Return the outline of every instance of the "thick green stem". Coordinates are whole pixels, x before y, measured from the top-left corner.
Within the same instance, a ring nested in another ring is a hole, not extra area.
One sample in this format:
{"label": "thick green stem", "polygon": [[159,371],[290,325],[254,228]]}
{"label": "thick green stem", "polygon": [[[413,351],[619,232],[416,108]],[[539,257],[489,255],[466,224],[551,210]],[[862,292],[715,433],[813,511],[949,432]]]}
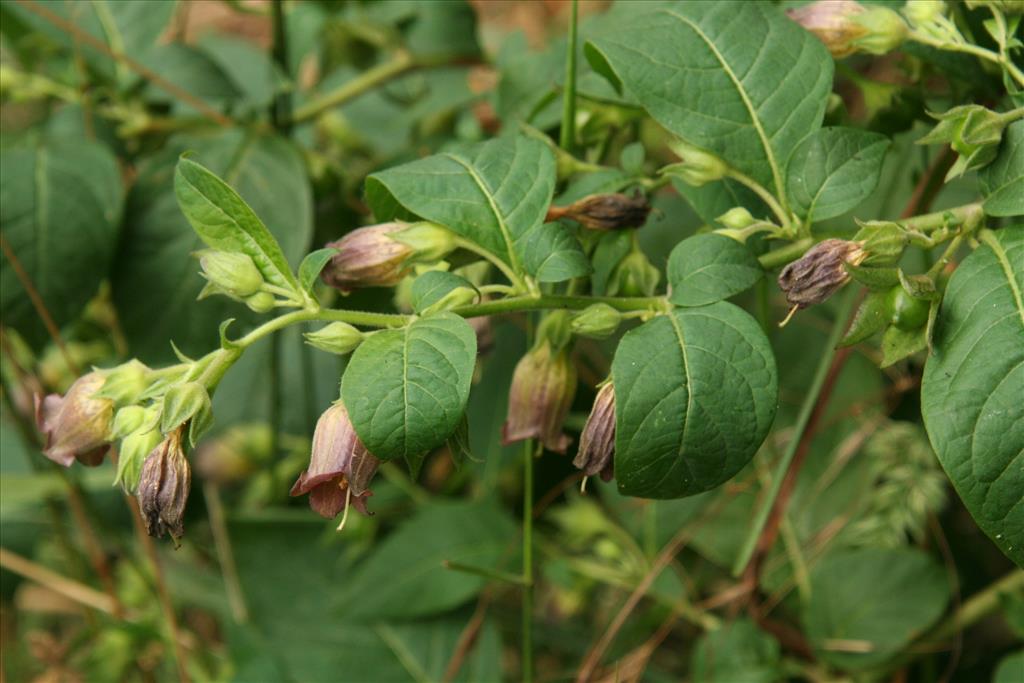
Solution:
{"label": "thick green stem", "polygon": [[454,308],[453,312],[466,318],[522,311],[548,310],[552,309],[581,310],[595,303],[605,303],[623,312],[659,310],[666,306],[664,297],[606,297],[554,295],[512,297]]}
{"label": "thick green stem", "polygon": [[844,332],[857,299],[852,289],[845,293],[828,338],[822,351],[814,377],[802,404],[787,447],[778,463],[769,489],[751,527],[733,568],[733,573],[737,576],[743,572],[752,557],[763,529],[774,506],[783,481],[807,427],[812,413],[817,403],[836,352],[836,348]]}
{"label": "thick green stem", "polygon": [[916,30],[909,35],[912,40],[942,50],[966,53],[994,63],[1000,65],[1019,85],[1024,86],[1024,73],[1009,58],[986,49],[966,42],[949,42],[940,40]]}
{"label": "thick green stem", "polygon": [[563,92],[563,104],[559,143],[561,148],[572,153],[575,143],[576,92],[577,28],[578,0],[572,0],[567,49],[566,68],[566,80]]}

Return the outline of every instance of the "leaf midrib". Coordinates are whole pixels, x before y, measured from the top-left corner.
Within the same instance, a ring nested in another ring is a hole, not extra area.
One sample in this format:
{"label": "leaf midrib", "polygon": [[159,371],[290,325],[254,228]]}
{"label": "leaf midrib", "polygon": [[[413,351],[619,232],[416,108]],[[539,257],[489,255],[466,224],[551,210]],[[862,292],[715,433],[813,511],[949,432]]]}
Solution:
{"label": "leaf midrib", "polygon": [[752,124],[761,140],[772,174],[778,198],[783,207],[788,210],[788,203],[782,179],[781,170],[778,165],[769,139],[761,123],[756,110],[748,96],[740,80],[712,41],[695,22],[667,8],[664,12],[689,26],[706,44],[734,85],[750,116]]}

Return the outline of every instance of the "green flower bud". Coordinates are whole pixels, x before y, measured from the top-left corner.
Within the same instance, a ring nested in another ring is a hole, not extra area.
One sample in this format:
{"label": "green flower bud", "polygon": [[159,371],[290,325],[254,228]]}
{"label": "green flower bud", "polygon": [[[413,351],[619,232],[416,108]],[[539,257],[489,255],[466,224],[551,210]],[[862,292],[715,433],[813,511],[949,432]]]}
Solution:
{"label": "green flower bud", "polygon": [[724,161],[710,152],[701,149],[682,140],[676,140],[669,143],[669,147],[683,160],[679,163],[670,165],[664,168],[663,172],[680,177],[683,181],[692,186],[699,187],[707,183],[724,178],[728,171],[728,166]]}
{"label": "green flower bud", "polygon": [[641,251],[633,251],[620,262],[607,287],[607,295],[612,296],[650,296],[654,294],[660,280],[660,272],[647,258]]}
{"label": "green flower bud", "polygon": [[455,234],[443,226],[434,223],[423,221],[403,227],[389,234],[390,238],[411,248],[414,252],[406,259],[411,262],[428,263],[437,261],[441,259],[457,247]]}
{"label": "green flower bud", "polygon": [[354,350],[362,342],[364,335],[353,326],[343,322],[333,322],[317,330],[304,335],[308,343],[316,348],[339,355],[346,355]]}
{"label": "green flower bud", "polygon": [[863,35],[854,39],[851,44],[859,51],[877,55],[885,54],[900,46],[906,40],[909,31],[906,23],[898,13],[886,7],[875,5],[871,5],[862,12],[852,17],[852,21],[865,28],[867,32]]}
{"label": "green flower bud", "polygon": [[258,292],[264,283],[263,277],[253,261],[248,255],[242,253],[221,251],[209,249],[197,252],[202,270],[201,274],[219,291],[237,298],[246,298]]}
{"label": "green flower bud", "polygon": [[946,8],[945,2],[941,0],[908,0],[905,4],[902,11],[904,15],[913,27],[923,27],[933,24],[937,19],[945,14]]}
{"label": "green flower bud", "polygon": [[917,144],[935,144],[948,143],[960,156],[947,175],[947,180],[960,175],[969,170],[975,170],[992,162],[997,154],[1007,120],[999,114],[979,105],[964,105],[950,109],[942,114],[929,114],[939,122],[933,130],[917,141]]}
{"label": "green flower bud", "polygon": [[599,339],[607,338],[615,332],[622,320],[622,313],[605,303],[597,303],[589,306],[573,316],[570,323],[573,334]]}
{"label": "green flower bud", "polygon": [[137,489],[143,464],[148,456],[161,442],[162,436],[158,430],[154,429],[136,431],[122,438],[114,485],[120,485],[126,493],[134,493]]}
{"label": "green flower bud", "polygon": [[99,397],[111,399],[118,406],[125,406],[138,402],[150,385],[151,369],[135,359],[111,369],[105,373],[106,379],[101,388],[95,395]]}
{"label": "green flower bud", "polygon": [[273,295],[267,292],[259,292],[245,299],[246,305],[255,312],[260,313],[265,313],[271,311],[275,306],[275,301]]}
{"label": "green flower bud", "polygon": [[173,385],[164,396],[161,409],[160,431],[165,434],[170,433],[185,423],[190,421],[190,440],[194,445],[203,432],[211,426],[213,420],[211,400],[206,387],[199,382],[191,381]]}
{"label": "green flower bud", "polygon": [[902,226],[897,223],[889,221],[869,221],[861,224],[861,228],[854,237],[854,241],[861,244],[863,250],[867,255],[866,261],[873,264],[894,262],[903,252],[909,241],[908,233]]}
{"label": "green flower bud", "polygon": [[756,220],[745,207],[735,207],[715,219],[728,229],[741,230],[748,227],[756,222]]}

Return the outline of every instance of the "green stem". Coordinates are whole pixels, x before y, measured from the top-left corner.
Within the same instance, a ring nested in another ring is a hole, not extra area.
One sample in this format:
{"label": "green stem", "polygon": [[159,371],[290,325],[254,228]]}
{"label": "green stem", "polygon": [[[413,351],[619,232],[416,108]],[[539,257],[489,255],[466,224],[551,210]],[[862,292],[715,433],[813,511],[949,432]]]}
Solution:
{"label": "green stem", "polygon": [[575,144],[576,92],[577,56],[577,24],[578,4],[577,0],[572,0],[567,50],[565,87],[563,91],[563,103],[559,142],[561,148],[571,153]]}
{"label": "green stem", "polygon": [[748,176],[734,169],[729,169],[728,176],[746,186],[758,195],[770,208],[780,222],[780,226],[787,231],[792,231],[792,223],[791,218],[773,194],[756,181]]}
{"label": "green stem", "polygon": [[607,297],[556,295],[511,297],[453,308],[454,313],[469,318],[503,313],[552,309],[581,310],[595,303],[605,303],[620,311],[628,312],[635,311],[662,310],[666,304],[664,297]]}
{"label": "green stem", "polygon": [[844,332],[857,299],[855,292],[851,287],[844,295],[830,333],[818,362],[816,372],[802,404],[787,447],[778,463],[769,489],[751,527],[733,568],[734,575],[740,575],[749,562],[777,498],[783,481],[804,434],[813,411],[817,403],[836,352],[836,348]]}
{"label": "green stem", "polygon": [[523,499],[522,576],[523,584],[522,607],[521,662],[521,677],[524,683],[530,683],[533,679],[533,644],[532,640],[533,602],[533,563],[532,559],[533,543],[532,535],[533,517],[534,474],[533,470],[534,450],[532,440],[526,440],[523,449]]}
{"label": "green stem", "polygon": [[390,80],[419,67],[433,65],[417,61],[408,51],[400,50],[390,60],[377,65],[345,83],[336,89],[319,98],[313,100],[296,109],[292,120],[292,124],[300,124],[317,117],[325,111],[345,103]]}
{"label": "green stem", "polygon": [[813,238],[807,237],[769,252],[759,257],[759,261],[762,267],[766,270],[770,270],[786,264],[798,258],[814,244],[815,240]]}
{"label": "green stem", "polygon": [[1000,606],[1003,595],[1024,590],[1024,570],[1018,570],[1013,571],[964,602],[956,612],[929,633],[922,636],[921,640],[928,641],[941,641],[949,638],[977,622],[995,610]]}
{"label": "green stem", "polygon": [[455,242],[458,247],[479,255],[496,267],[509,281],[517,291],[524,292],[529,289],[526,284],[507,263],[489,251],[479,246],[472,241],[456,237]]}
{"label": "green stem", "polygon": [[1024,73],[1008,58],[984,48],[965,42],[946,42],[914,30],[909,36],[911,40],[942,50],[966,53],[994,63],[1001,66],[1019,85],[1024,86]]}

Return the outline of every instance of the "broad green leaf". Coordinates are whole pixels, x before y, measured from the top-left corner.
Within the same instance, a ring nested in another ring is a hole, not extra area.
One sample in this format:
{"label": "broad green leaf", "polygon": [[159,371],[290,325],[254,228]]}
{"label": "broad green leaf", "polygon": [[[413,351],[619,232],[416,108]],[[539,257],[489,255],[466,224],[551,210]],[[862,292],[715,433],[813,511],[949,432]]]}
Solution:
{"label": "broad green leaf", "polygon": [[354,352],[343,377],[341,394],[358,435],[369,450],[383,460],[401,457],[413,457],[440,446],[457,427],[465,409],[476,358],[476,336],[469,324],[455,314],[443,313],[415,321],[403,329],[379,331],[369,336]]}
{"label": "broad green leaf", "polygon": [[841,215],[854,208],[871,194],[877,185],[885,155],[890,145],[889,139],[879,134],[853,128],[823,128],[810,135],[797,146],[789,160],[787,168],[787,189],[793,210],[811,222]]}
{"label": "broad green leaf", "polygon": [[975,521],[1014,562],[1024,567],[1024,469],[1022,465],[1024,437],[1024,314],[1024,225],[1000,229],[961,263],[950,280],[940,308],[933,335],[933,350],[927,361],[922,382],[922,412],[929,436],[938,458]]}
{"label": "broad green leaf", "polygon": [[[124,190],[116,159],[103,145],[84,139],[52,139],[6,148],[0,156],[0,230],[56,324],[62,326],[75,319],[96,292],[113,261],[123,204]],[[0,259],[0,301],[4,324],[16,329],[33,345],[41,344],[47,337],[45,328],[8,258]]]}
{"label": "broad green leaf", "polygon": [[693,144],[713,152],[778,195],[785,194],[785,163],[790,153],[803,138],[821,124],[832,81],[833,62],[823,44],[769,3],[755,2],[734,3],[680,2],[636,14],[589,43],[587,55],[596,70],[612,74],[652,117],[671,132]]}
{"label": "broad green leaf", "polygon": [[225,179],[262,218],[292,264],[296,266],[308,247],[312,229],[312,196],[304,164],[296,149],[282,137],[248,134],[238,128],[214,135],[173,137],[166,150],[139,163],[139,174],[129,195],[119,254],[111,273],[113,298],[132,354],[149,363],[174,361],[168,340],[172,340],[188,355],[201,355],[218,345],[217,326],[225,318],[239,318],[233,331],[237,333],[255,317],[245,306],[222,296],[195,301],[205,283],[196,260],[191,254],[205,245],[181,213],[174,192],[173,178],[178,156],[185,150],[198,150],[195,159]]}
{"label": "broad green leaf", "polygon": [[[464,632],[470,623],[468,614],[457,614],[429,620],[406,621],[390,624],[375,624],[372,629],[402,664],[411,679],[415,681],[445,681],[447,669],[457,652]],[[483,624],[476,639],[472,643],[456,676],[451,680],[464,683],[497,682],[502,680],[503,668],[501,635],[493,619],[487,619]]]}
{"label": "broad green leaf", "polygon": [[623,336],[611,367],[616,393],[616,434],[615,475],[622,494],[652,498],[673,498],[691,495],[714,488],[734,476],[749,462],[766,436],[774,418],[777,401],[776,366],[769,342],[757,322],[741,309],[724,301],[702,307],[678,309],[652,320]]}
{"label": "broad green leaf", "polygon": [[991,164],[979,170],[978,175],[981,192],[986,197],[983,206],[986,213],[993,216],[1024,216],[1024,121],[1017,121],[1005,128],[998,156]]}
{"label": "broad green leaf", "polygon": [[619,263],[629,254],[632,248],[632,235],[626,231],[614,231],[599,236],[596,248],[594,249],[592,258],[593,272],[591,279],[593,292],[595,296],[604,296],[610,279]]}
{"label": "broad green leaf", "polygon": [[[379,221],[404,216],[403,211],[445,225],[507,262],[518,272],[523,272],[529,245],[525,240],[543,221],[553,194],[555,179],[554,157],[543,142],[525,137],[505,137],[439,154],[379,172],[367,177],[366,196]],[[533,260],[533,265],[539,267],[544,263]]]}
{"label": "broad green leaf", "polygon": [[708,632],[698,640],[693,654],[692,677],[693,683],[773,683],[785,678],[780,666],[781,659],[779,642],[748,619],[742,618],[724,625],[720,629]]}
{"label": "broad green leaf", "polygon": [[494,570],[509,570],[515,558],[510,550],[516,534],[515,525],[506,513],[489,502],[438,502],[422,506],[392,534],[374,548],[372,555],[343,581],[339,582],[331,598],[334,604],[343,607],[346,618],[362,620],[410,619],[439,613],[460,605],[479,592],[485,582],[485,578],[445,568],[442,563],[447,560]]}
{"label": "broad green leaf", "polygon": [[1000,661],[993,676],[992,683],[1018,683],[1024,679],[1024,650],[1018,651],[1004,656]]}
{"label": "broad green leaf", "polygon": [[211,32],[202,36],[199,42],[199,46],[202,52],[230,81],[233,86],[232,90],[238,91],[250,107],[267,106],[277,90],[286,87],[286,80],[280,69],[272,60],[269,51],[260,48],[249,40]]}
{"label": "broad green leaf", "polygon": [[181,211],[205,244],[213,248],[233,252],[240,252],[250,256],[267,282],[276,286],[297,290],[299,286],[277,241],[259,218],[234,189],[201,164],[184,157],[179,160],[175,173],[174,187]]}
{"label": "broad green leaf", "polygon": [[752,190],[734,180],[726,178],[720,181],[708,183],[700,187],[695,187],[686,183],[677,177],[672,177],[672,185],[686,200],[701,219],[708,225],[717,225],[716,219],[735,207],[744,207],[757,219],[776,220],[767,206]]}
{"label": "broad green leaf", "polygon": [[754,254],[744,245],[722,234],[706,233],[687,238],[679,243],[670,254],[667,269],[667,277],[672,289],[669,301],[680,306],[701,306],[728,298],[753,286],[763,276],[763,270]]}
{"label": "broad green leaf", "polygon": [[881,348],[884,355],[879,367],[886,368],[903,359],[927,348],[928,344],[927,328],[923,324],[919,329],[909,330],[904,330],[894,325],[890,325],[883,334]]}
{"label": "broad green leaf", "polygon": [[516,248],[522,255],[523,265],[528,272],[534,275],[539,282],[555,283],[578,277],[588,275],[592,270],[579,242],[570,229],[561,223],[556,222],[542,224],[532,227],[518,242]]}
{"label": "broad green leaf", "polygon": [[429,271],[419,276],[413,281],[411,289],[411,305],[414,311],[421,314],[430,307],[439,302],[456,289],[463,288],[470,290],[476,290],[473,284],[463,277],[450,272],[440,271]]}
{"label": "broad green leaf", "polygon": [[[235,83],[221,67],[210,57],[199,49],[180,43],[153,45],[140,60],[143,65],[160,74],[163,79],[180,89],[216,107],[239,97],[241,93]],[[195,112],[188,104],[183,102],[177,94],[155,83],[149,83],[150,98],[158,101],[172,103],[175,107],[187,112]]]}
{"label": "broad green leaf", "polygon": [[[880,664],[899,651],[914,637],[930,626],[944,611],[949,599],[949,582],[941,565],[919,550],[908,548],[881,548],[870,547],[830,554],[811,571],[811,598],[804,608],[802,619],[807,637],[821,659],[843,670],[856,670]],[[850,652],[851,647],[859,650]]]}
{"label": "broad green leaf", "polygon": [[326,265],[339,251],[337,248],[322,248],[314,251],[308,254],[302,261],[298,270],[298,279],[300,288],[306,292],[311,292],[321,272]]}

